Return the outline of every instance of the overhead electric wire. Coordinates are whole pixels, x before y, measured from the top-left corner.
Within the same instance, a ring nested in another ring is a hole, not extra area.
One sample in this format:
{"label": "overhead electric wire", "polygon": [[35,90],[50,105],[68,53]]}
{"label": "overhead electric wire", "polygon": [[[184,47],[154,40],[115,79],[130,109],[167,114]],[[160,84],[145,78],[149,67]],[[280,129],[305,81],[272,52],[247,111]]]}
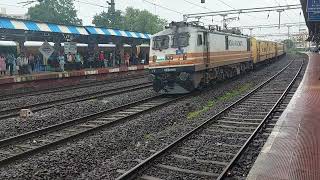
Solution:
{"label": "overhead electric wire", "polygon": [[153,5],[159,7],[163,9],[165,9],[172,12],[176,12],[175,13],[183,15],[184,13],[174,10],[164,6],[151,2],[147,0],[144,0],[142,1]]}
{"label": "overhead electric wire", "polygon": [[[88,5],[100,7],[104,8],[108,8],[108,7],[103,5],[91,2],[80,0],[75,0],[75,2],[76,2]],[[24,1],[17,4],[24,4],[24,6],[27,6],[33,4],[31,3],[42,2],[44,1],[36,0],[30,0],[28,1]]]}
{"label": "overhead electric wire", "polygon": [[[237,8],[235,8],[221,0],[218,0],[218,1],[227,6],[235,10]],[[250,15],[246,14],[247,16],[257,19],[257,17]],[[258,19],[260,19],[259,17]]]}
{"label": "overhead electric wire", "polygon": [[0,3],[0,5],[5,6],[10,6],[15,7],[24,8],[25,9],[27,7],[16,5],[3,3]]}
{"label": "overhead electric wire", "polygon": [[94,6],[105,8],[110,8],[107,6],[105,6],[98,4],[90,2],[81,1],[79,0],[75,0],[76,2],[89,5]]}
{"label": "overhead electric wire", "polygon": [[[182,0],[184,1],[195,6],[205,9],[210,11],[214,11],[213,10],[203,6],[201,6],[195,3],[191,2],[188,0]],[[206,20],[213,22],[219,22],[220,24],[220,21],[218,21],[211,19],[206,18]]]}
{"label": "overhead electric wire", "polygon": [[[284,11],[284,12],[291,22],[295,22],[291,20],[293,19],[291,19],[286,11]],[[281,4],[276,0],[274,0],[279,6],[280,8]],[[288,5],[288,4],[287,3],[287,5]]]}
{"label": "overhead electric wire", "polygon": [[204,6],[201,6],[195,3],[191,2],[187,0],[182,0],[188,3],[196,6],[210,11],[214,11],[213,10],[208,8]]}

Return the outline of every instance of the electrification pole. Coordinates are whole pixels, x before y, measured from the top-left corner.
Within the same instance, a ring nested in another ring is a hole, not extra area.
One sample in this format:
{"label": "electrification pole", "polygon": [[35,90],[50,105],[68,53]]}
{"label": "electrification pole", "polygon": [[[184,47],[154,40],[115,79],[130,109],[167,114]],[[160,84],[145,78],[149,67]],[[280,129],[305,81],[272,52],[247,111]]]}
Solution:
{"label": "electrification pole", "polygon": [[107,1],[107,2],[110,7],[108,11],[111,15],[111,24],[114,24],[115,22],[115,0],[111,0],[111,2]]}
{"label": "electrification pole", "polygon": [[248,29],[250,30],[250,36],[252,36],[252,34],[253,28]]}
{"label": "electrification pole", "polygon": [[290,39],[290,30],[291,26],[287,26],[288,28],[288,39]]}
{"label": "electrification pole", "polygon": [[115,0],[111,0],[110,4],[109,2],[110,7],[110,11],[113,13],[115,13]]}
{"label": "electrification pole", "polygon": [[281,25],[281,13],[285,10],[277,10],[277,11],[279,14],[279,24],[278,29],[280,29]]}

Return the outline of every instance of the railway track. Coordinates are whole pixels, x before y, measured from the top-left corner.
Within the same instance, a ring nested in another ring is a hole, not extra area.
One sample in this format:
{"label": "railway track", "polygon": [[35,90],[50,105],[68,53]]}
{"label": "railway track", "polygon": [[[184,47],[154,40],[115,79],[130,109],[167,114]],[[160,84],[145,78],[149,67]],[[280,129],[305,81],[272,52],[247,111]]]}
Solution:
{"label": "railway track", "polygon": [[[77,85],[68,86],[64,87],[42,90],[33,91],[29,92],[22,92],[9,94],[3,95],[0,96],[0,101],[4,101],[13,99],[18,98],[46,94],[60,92],[68,91],[78,89],[90,87],[94,86],[103,85],[107,83],[109,83],[120,82],[119,81],[119,79],[115,80],[113,79],[111,80],[107,80],[103,81],[93,82]],[[121,82],[127,81],[129,80],[133,80],[146,77],[144,76],[146,75],[137,75],[139,76],[135,76],[124,79],[120,81]]]}
{"label": "railway track", "polygon": [[224,176],[226,176],[225,180],[226,179],[242,179],[247,177],[257,157],[267,141],[269,136],[274,128],[280,128],[276,126],[276,122],[277,123],[283,111],[285,110],[299,86],[303,78],[303,73],[301,73],[291,87],[289,86],[287,93],[283,94],[283,97],[276,108],[273,111],[273,112],[264,123],[264,127],[260,128],[260,131],[254,136],[243,150],[235,160],[225,172]]}
{"label": "railway track", "polygon": [[0,120],[6,119],[12,117],[18,116],[21,109],[30,109],[34,112],[58,106],[74,103],[85,101],[93,99],[99,98],[116,95],[124,93],[142,89],[152,87],[152,83],[142,83],[135,85],[122,87],[118,88],[114,88],[106,90],[93,93],[76,96],[71,97],[62,99],[55,100],[47,102],[43,102],[29,105],[7,109],[1,110],[0,113]]}
{"label": "railway track", "polygon": [[186,134],[164,148],[158,151],[148,158],[140,162],[139,164],[120,175],[117,179],[143,179],[147,180],[164,179],[225,179],[230,173],[230,171],[244,153],[248,146],[261,131],[265,126],[271,116],[278,116],[285,108],[282,104],[284,97],[289,97],[293,95],[288,93],[292,85],[300,73],[303,66],[303,61],[293,61],[275,75],[260,85],[236,102],[226,108],[216,115],[190,131]]}
{"label": "railway track", "polygon": [[188,95],[173,97],[159,95],[131,103],[112,109],[104,111],[84,117],[76,119],[27,133],[9,138],[0,140],[0,167],[15,160],[20,159],[57,145],[104,128],[109,128],[138,115],[163,106],[176,101],[191,96]]}

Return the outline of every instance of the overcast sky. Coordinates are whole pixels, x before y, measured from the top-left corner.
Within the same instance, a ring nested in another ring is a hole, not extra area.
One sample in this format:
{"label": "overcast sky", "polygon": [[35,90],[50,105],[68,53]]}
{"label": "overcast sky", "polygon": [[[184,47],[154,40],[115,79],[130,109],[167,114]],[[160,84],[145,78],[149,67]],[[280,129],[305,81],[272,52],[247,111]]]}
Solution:
{"label": "overcast sky", "polygon": [[[182,14],[204,12],[211,10],[213,11],[228,10],[232,8],[238,9],[243,8],[261,7],[294,4],[300,4],[300,0],[206,0],[206,4],[201,4],[199,0],[115,0],[116,4],[116,9],[124,10],[129,6],[140,9],[145,9],[168,20],[168,22],[173,21],[178,21],[183,19]],[[256,13],[248,15],[242,14],[240,16],[240,20],[229,23],[229,26],[240,26],[270,24],[278,24],[278,12],[270,12],[269,17],[267,12],[262,13]],[[107,6],[105,0],[75,0],[75,6],[78,11],[78,15],[83,21],[84,25],[91,25],[92,19],[94,15],[99,13],[104,10],[107,11],[107,8],[100,7],[81,3],[82,2],[87,2]],[[20,6],[19,2],[24,2],[28,0],[0,0],[0,7],[5,7],[8,14],[18,14],[27,12],[27,7]],[[289,23],[304,22],[304,17],[299,13],[303,10],[289,10],[282,14],[281,23]],[[279,30],[275,28],[273,29],[257,29],[253,31],[254,34],[275,33],[286,33],[289,28],[282,28]],[[215,24],[221,25],[221,17],[215,17],[213,20]],[[298,32],[299,27],[292,27],[290,32]],[[170,9],[170,10],[148,3],[147,1],[151,2]],[[205,20],[206,24],[213,22],[211,17]],[[276,39],[279,37],[266,37],[270,39]],[[245,33],[249,33],[248,29]],[[200,6],[206,7],[204,8],[198,6]],[[192,4],[197,4],[197,6]],[[300,27],[305,29],[305,27]]]}

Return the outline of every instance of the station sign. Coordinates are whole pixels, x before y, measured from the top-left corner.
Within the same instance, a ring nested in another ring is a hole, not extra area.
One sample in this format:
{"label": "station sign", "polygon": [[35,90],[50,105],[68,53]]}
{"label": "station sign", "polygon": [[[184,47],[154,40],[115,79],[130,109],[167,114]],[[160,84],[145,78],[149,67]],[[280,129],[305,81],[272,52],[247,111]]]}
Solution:
{"label": "station sign", "polygon": [[308,12],[308,21],[320,21],[320,11],[319,13],[313,12]]}
{"label": "station sign", "polygon": [[77,43],[75,42],[64,42],[64,53],[66,54],[70,53],[72,54],[76,54],[77,52]]}
{"label": "station sign", "polygon": [[44,42],[39,49],[39,50],[44,57],[48,59],[52,54],[54,52],[54,48],[47,42]]}
{"label": "station sign", "polygon": [[307,9],[308,17],[308,21],[313,21],[317,22],[320,21],[320,0],[308,0],[307,3]]}
{"label": "station sign", "polygon": [[320,10],[320,0],[308,0],[307,3],[307,12],[318,12],[319,14]]}

